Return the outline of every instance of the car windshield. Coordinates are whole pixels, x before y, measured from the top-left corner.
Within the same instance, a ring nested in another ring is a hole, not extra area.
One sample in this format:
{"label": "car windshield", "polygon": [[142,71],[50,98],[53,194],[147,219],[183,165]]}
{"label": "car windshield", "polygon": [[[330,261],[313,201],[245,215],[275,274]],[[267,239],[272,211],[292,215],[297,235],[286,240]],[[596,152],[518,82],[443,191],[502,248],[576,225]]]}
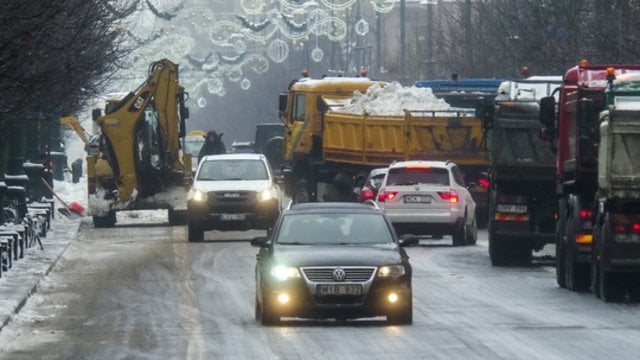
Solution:
{"label": "car windshield", "polygon": [[442,168],[420,167],[413,168],[409,167],[403,167],[399,168],[393,168],[389,170],[387,182],[387,186],[392,185],[404,185],[427,184],[431,184],[447,186],[450,186],[449,177],[449,173],[447,169]]}
{"label": "car windshield", "polygon": [[264,161],[255,159],[227,159],[223,160],[211,160],[203,161],[196,180],[222,181],[241,180],[269,180],[268,173]]}
{"label": "car windshield", "polygon": [[390,229],[382,214],[352,214],[344,213],[332,214],[292,214],[284,216],[275,241],[280,244],[315,245],[343,244],[348,245],[387,244],[393,242],[393,237]]}

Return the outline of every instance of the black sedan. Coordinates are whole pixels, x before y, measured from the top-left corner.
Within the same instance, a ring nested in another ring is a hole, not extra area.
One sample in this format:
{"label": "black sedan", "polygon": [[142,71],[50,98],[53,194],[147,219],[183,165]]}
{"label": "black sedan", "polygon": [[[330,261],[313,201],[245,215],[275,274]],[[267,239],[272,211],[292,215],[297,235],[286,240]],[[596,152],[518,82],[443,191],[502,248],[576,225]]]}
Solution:
{"label": "black sedan", "polygon": [[295,205],[281,214],[269,238],[261,237],[252,240],[252,245],[261,247],[258,255],[256,269],[256,297],[255,312],[256,320],[265,325],[277,323],[283,317],[348,319],[384,315],[391,324],[411,324],[413,315],[411,278],[412,270],[405,252],[401,247],[390,223],[382,212],[374,207],[362,204],[340,203],[308,203]]}

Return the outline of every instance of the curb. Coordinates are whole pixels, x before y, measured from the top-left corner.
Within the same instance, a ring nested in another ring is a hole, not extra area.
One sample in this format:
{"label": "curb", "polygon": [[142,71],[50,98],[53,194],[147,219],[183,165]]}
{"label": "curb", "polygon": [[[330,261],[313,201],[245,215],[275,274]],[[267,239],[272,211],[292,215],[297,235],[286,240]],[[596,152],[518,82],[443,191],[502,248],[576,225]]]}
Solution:
{"label": "curb", "polygon": [[[16,305],[11,305],[8,313],[2,315],[6,316],[0,323],[0,333],[7,326],[26,304],[28,299],[35,293],[36,293],[41,283],[51,272],[57,264],[73,241],[77,238],[80,227],[82,224],[82,220],[79,220],[75,226],[71,225],[69,227],[69,231],[73,231],[73,235],[58,251],[53,260],[48,264],[43,272],[34,276],[33,279],[34,283],[21,295],[16,300]],[[4,285],[11,285],[9,284],[3,284],[0,281],[0,288]],[[52,225],[51,233],[53,233],[54,229]]]}

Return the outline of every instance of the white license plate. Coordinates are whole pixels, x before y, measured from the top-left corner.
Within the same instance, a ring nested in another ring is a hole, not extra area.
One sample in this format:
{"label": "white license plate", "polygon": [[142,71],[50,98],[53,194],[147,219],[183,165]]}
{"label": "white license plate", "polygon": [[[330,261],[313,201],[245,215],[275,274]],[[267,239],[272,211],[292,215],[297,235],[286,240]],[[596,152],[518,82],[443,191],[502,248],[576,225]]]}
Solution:
{"label": "white license plate", "polygon": [[526,213],[527,211],[527,206],[525,205],[503,204],[498,204],[496,208],[497,212],[506,213],[514,213],[519,214]]}
{"label": "white license plate", "polygon": [[425,195],[427,196],[419,195],[407,195],[405,196],[404,197],[404,202],[407,203],[431,203],[431,196]]}
{"label": "white license plate", "polygon": [[328,296],[332,295],[343,296],[345,295],[350,296],[358,296],[362,295],[362,285],[317,285],[316,292],[317,296]]}
{"label": "white license plate", "polygon": [[223,221],[241,221],[246,219],[246,214],[221,214],[220,219]]}

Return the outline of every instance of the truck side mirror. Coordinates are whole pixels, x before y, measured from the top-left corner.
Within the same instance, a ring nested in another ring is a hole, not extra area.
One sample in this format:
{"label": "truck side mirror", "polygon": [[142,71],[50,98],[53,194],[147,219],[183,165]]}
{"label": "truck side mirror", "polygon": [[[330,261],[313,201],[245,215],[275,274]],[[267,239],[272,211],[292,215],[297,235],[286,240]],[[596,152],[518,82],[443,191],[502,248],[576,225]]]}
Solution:
{"label": "truck side mirror", "polygon": [[102,114],[101,109],[97,108],[92,110],[92,120],[94,121],[98,121],[96,120],[102,116]]}
{"label": "truck side mirror", "polygon": [[551,96],[541,98],[540,103],[540,121],[543,126],[547,128],[555,128],[555,97]]}
{"label": "truck side mirror", "polygon": [[583,139],[591,139],[593,136],[593,120],[594,107],[593,100],[584,98],[578,101],[578,122],[580,138]]}

